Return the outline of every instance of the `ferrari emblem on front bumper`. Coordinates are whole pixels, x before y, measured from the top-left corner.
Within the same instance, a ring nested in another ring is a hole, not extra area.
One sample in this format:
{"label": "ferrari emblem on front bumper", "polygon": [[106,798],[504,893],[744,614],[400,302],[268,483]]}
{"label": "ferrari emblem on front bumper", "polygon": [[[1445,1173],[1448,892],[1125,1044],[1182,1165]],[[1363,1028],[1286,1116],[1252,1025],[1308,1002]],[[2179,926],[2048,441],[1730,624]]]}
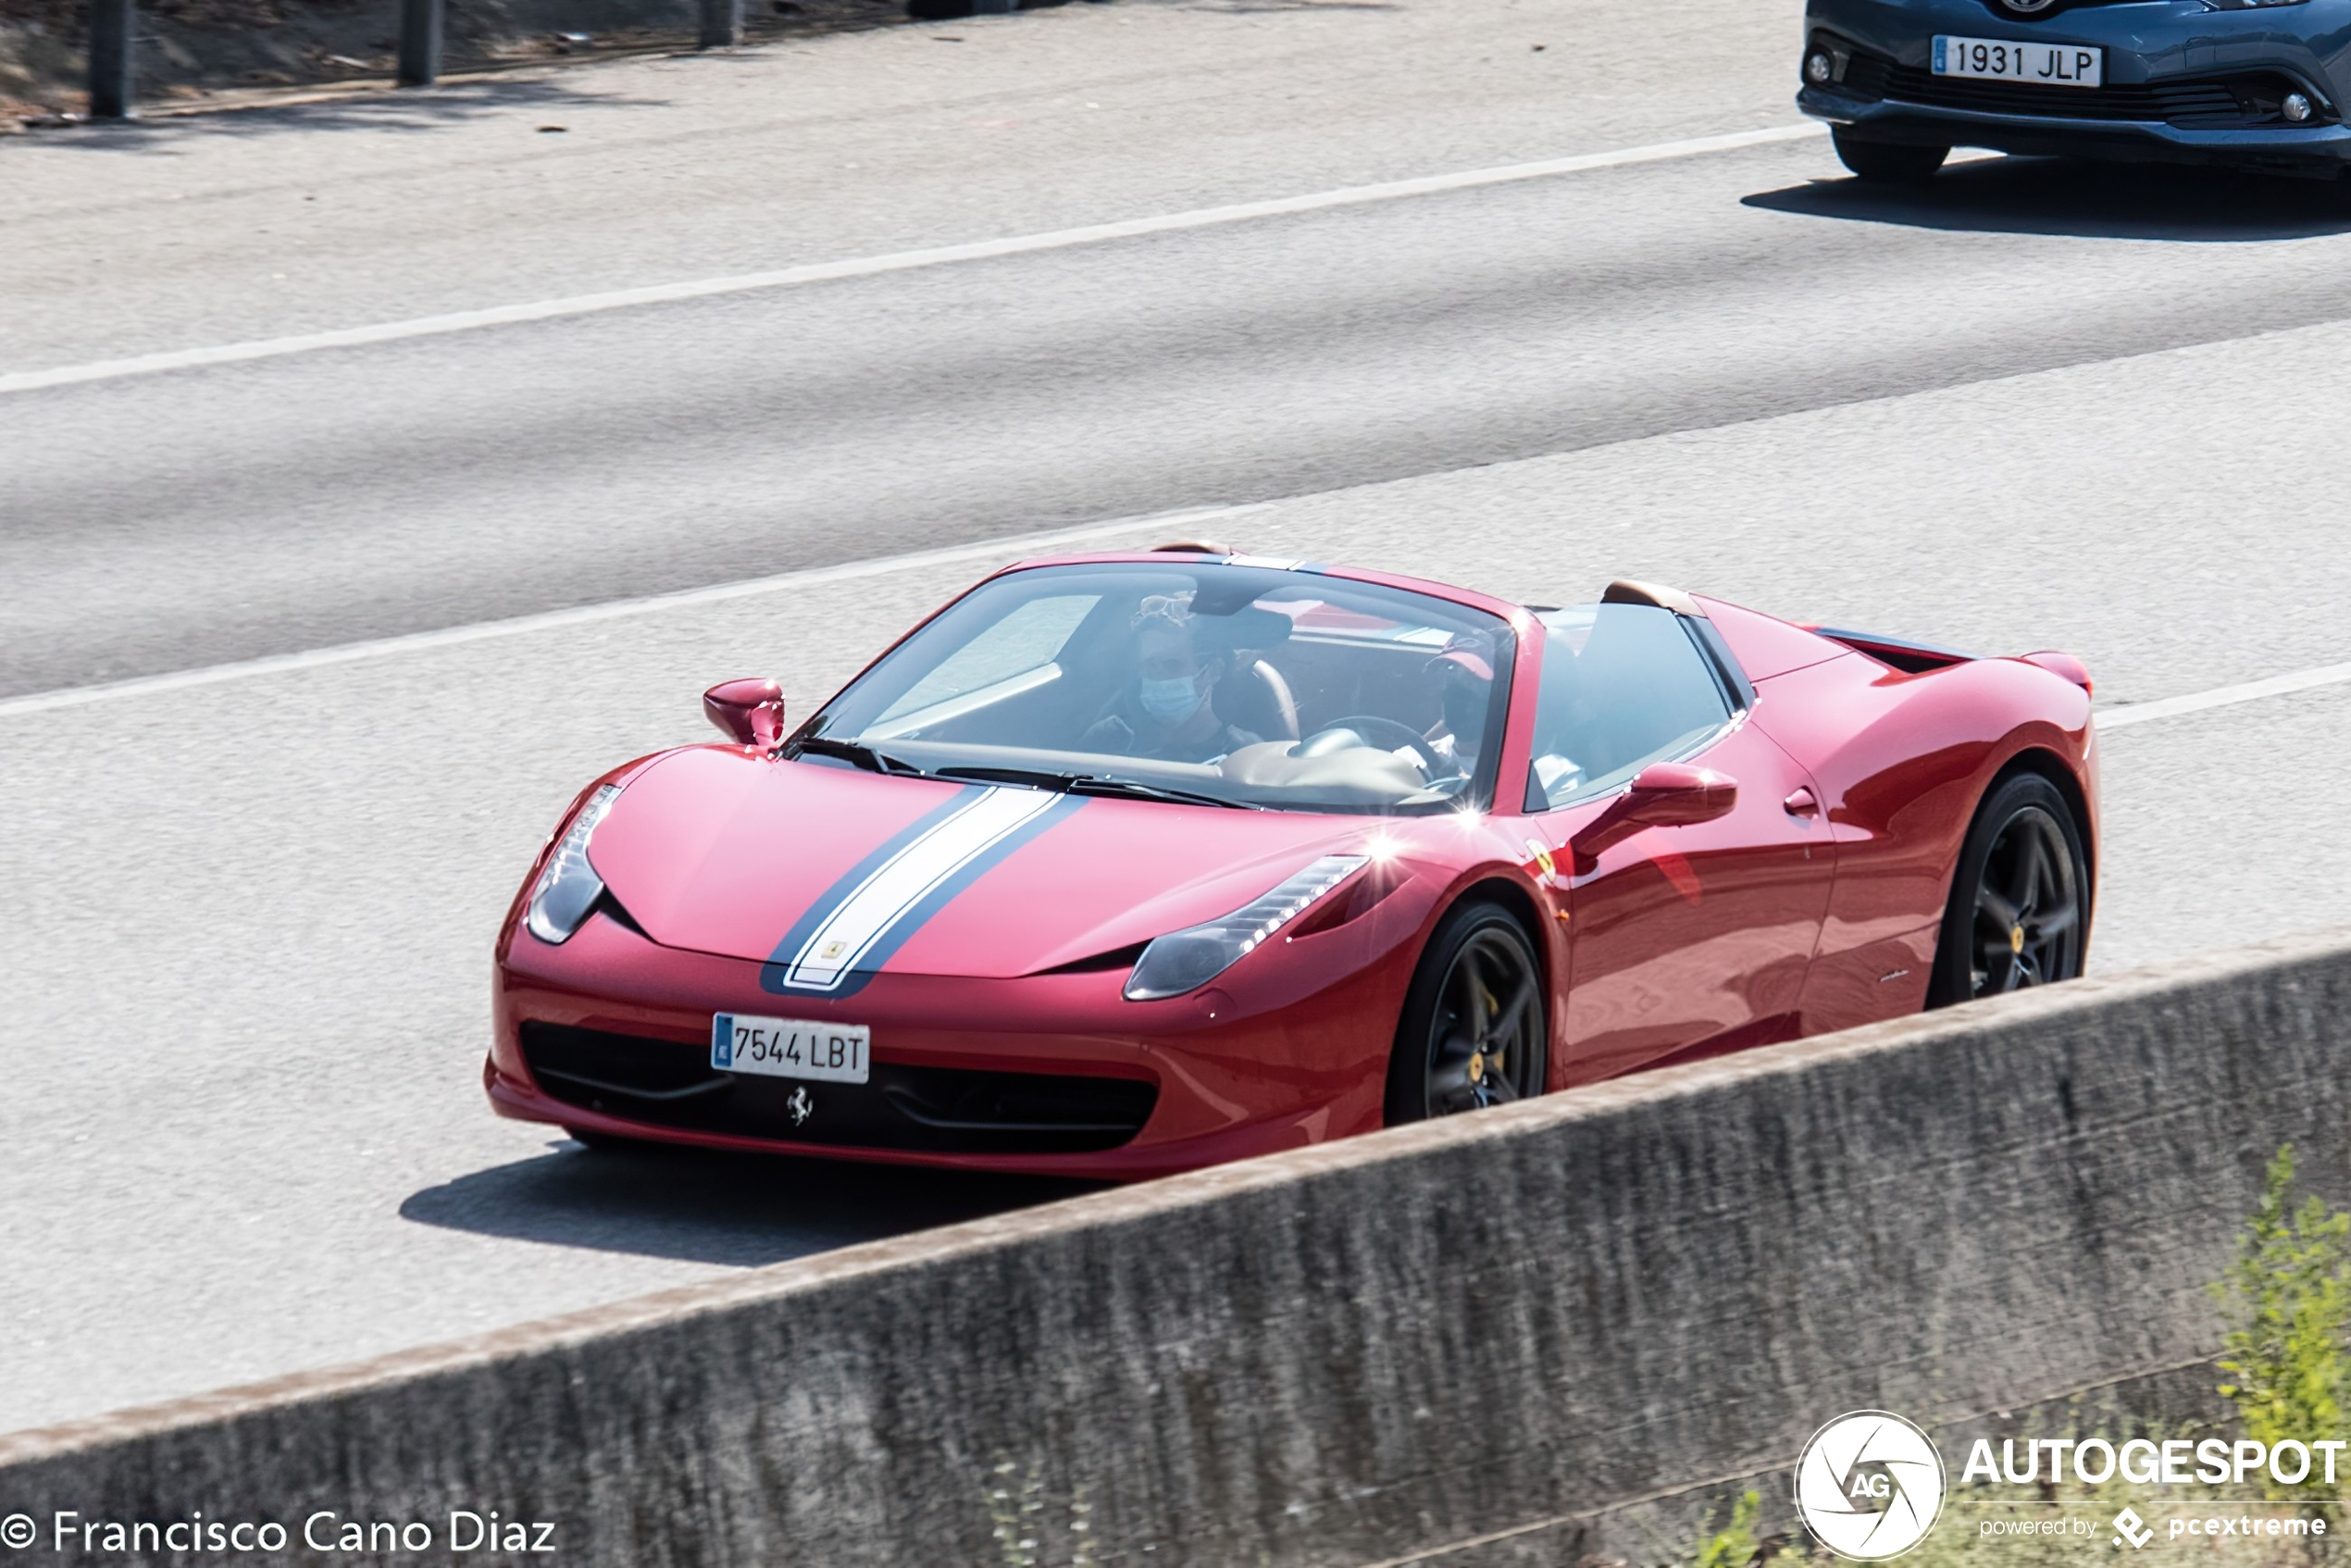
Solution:
{"label": "ferrari emblem on front bumper", "polygon": [[815,1106],[813,1100],[804,1087],[797,1088],[786,1103],[795,1127],[805,1124],[814,1114]]}

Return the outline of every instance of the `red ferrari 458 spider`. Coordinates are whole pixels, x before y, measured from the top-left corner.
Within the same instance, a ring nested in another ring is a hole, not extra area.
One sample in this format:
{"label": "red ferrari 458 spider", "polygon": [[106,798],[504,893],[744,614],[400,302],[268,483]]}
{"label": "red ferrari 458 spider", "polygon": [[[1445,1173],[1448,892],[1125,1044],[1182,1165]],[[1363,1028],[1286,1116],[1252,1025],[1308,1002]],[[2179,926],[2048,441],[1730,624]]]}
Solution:
{"label": "red ferrari 458 spider", "polygon": [[1423,581],[1188,546],[1023,563],[991,576],[919,625],[796,728],[773,681],[732,680],[703,699],[728,741],[666,751],[615,769],[580,794],[522,885],[499,939],[488,1093],[500,1114],[562,1125],[590,1145],[636,1139],[1132,1179],[1342,1136],[2078,975],[2090,934],[2098,800],[2086,671],[2064,653],[1982,659],[1895,639],[1797,625],[1694,594],[1624,581],[1581,607],[1524,606]]}

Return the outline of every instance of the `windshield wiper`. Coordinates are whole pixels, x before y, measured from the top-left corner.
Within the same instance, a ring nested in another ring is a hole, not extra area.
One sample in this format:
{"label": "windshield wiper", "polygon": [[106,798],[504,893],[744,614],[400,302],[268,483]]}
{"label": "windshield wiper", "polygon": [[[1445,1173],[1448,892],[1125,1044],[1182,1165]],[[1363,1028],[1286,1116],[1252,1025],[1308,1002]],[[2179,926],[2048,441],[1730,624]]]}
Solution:
{"label": "windshield wiper", "polygon": [[1148,800],[1248,810],[1266,809],[1255,803],[1107,776],[1059,774],[1042,770],[989,766],[949,766],[937,769],[934,776],[1014,784],[1080,795]]}
{"label": "windshield wiper", "polygon": [[1067,787],[1071,793],[1151,800],[1250,810],[1264,810],[1263,806],[1255,803],[1214,795],[1207,792],[1176,789],[1113,777],[1086,775],[1071,778]]}
{"label": "windshield wiper", "polygon": [[922,768],[860,742],[818,736],[803,737],[795,743],[794,755],[811,753],[841,759],[876,773],[927,778]]}

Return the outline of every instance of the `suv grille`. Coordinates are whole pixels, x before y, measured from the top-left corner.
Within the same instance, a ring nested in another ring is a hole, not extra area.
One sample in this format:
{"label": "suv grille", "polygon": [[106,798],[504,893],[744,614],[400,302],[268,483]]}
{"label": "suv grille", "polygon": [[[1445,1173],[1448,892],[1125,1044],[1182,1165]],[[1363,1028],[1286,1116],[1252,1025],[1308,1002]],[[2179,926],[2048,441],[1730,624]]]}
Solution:
{"label": "suv grille", "polygon": [[[2282,75],[2259,74],[2108,86],[2093,89],[2057,87],[1939,76],[1852,50],[1839,86],[1853,96],[1990,113],[2093,120],[2161,122],[2185,129],[2232,129],[2288,124],[2279,108],[2284,94],[2302,89]],[[2333,118],[2321,108],[2306,125],[2319,125]]]}
{"label": "suv grille", "polygon": [[[1156,1102],[1157,1086],[1138,1080],[873,1064],[867,1085],[809,1083],[716,1072],[708,1065],[708,1047],[536,1022],[522,1024],[519,1041],[533,1077],[551,1099],[659,1126],[814,1144],[937,1152],[1088,1152],[1123,1146],[1141,1130]],[[816,1109],[796,1125],[789,1101],[803,1087]]]}

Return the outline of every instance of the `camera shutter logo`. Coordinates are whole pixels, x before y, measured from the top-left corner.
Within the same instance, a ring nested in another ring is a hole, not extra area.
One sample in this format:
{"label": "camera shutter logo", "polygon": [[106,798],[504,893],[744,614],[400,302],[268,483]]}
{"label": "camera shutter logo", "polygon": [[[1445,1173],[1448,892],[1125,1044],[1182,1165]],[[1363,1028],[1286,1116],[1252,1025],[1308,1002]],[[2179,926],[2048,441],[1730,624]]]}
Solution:
{"label": "camera shutter logo", "polygon": [[1937,1521],[1947,1495],[1947,1476],[1938,1450],[1921,1427],[1885,1411],[1863,1411],[1842,1415],[1817,1431],[1806,1445],[1796,1470],[1795,1500],[1799,1514],[1817,1539],[1837,1556],[1860,1562],[1884,1561],[1904,1554],[1924,1538]]}

